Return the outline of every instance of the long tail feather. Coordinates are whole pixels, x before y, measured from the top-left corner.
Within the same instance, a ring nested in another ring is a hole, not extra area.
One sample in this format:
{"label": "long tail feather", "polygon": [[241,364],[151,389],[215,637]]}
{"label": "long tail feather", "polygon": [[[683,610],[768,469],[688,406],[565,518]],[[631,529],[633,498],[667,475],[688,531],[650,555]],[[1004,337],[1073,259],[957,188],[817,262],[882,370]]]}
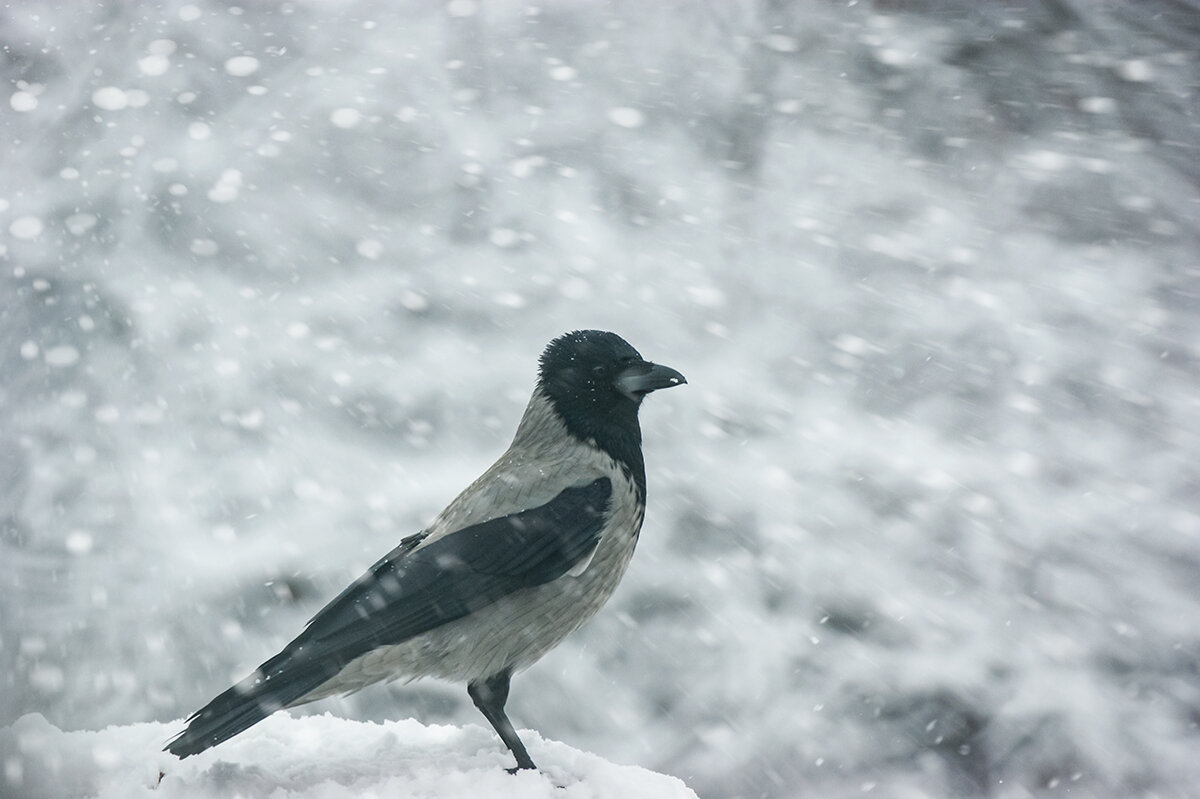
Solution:
{"label": "long tail feather", "polygon": [[330,678],[330,667],[334,664],[296,663],[284,652],[265,663],[253,674],[219,695],[189,718],[187,728],[168,744],[164,749],[181,758],[197,754],[242,732],[278,710],[293,705],[305,695]]}

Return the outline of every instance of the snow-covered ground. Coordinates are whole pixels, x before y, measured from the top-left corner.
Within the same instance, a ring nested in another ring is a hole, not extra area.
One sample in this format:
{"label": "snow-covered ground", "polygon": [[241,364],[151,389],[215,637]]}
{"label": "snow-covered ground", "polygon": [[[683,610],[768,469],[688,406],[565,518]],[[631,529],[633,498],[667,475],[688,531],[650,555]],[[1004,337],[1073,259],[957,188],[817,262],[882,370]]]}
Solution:
{"label": "snow-covered ground", "polygon": [[[551,337],[574,327],[608,327],[690,379],[687,388],[652,397],[643,410],[650,506],[637,556],[608,609],[513,684],[513,722],[597,756],[678,776],[701,796],[1191,796],[1200,777],[1200,14],[1189,0],[976,2],[515,2],[59,3],[25,0],[0,7],[0,375],[0,726],[32,725],[77,753],[100,731],[184,717],[278,649],[349,579],[430,518],[505,447],[533,383],[536,356]],[[310,709],[357,721],[481,725],[461,685],[384,686]],[[468,771],[499,754],[490,737],[470,728],[446,745]],[[3,774],[40,774],[8,732],[0,739]],[[260,763],[250,738],[212,753],[248,772]],[[345,762],[372,758],[348,724]]]}
{"label": "snow-covered ground", "polygon": [[325,715],[296,719],[278,714],[228,745],[181,762],[160,752],[164,740],[178,730],[179,724],[145,723],[85,732],[63,732],[37,714],[29,714],[10,728],[0,729],[0,744],[7,753],[20,753],[7,764],[5,794],[29,798],[95,797],[99,799],[225,799],[232,797],[271,797],[275,799],[367,799],[399,796],[414,799],[478,799],[482,797],[533,799],[696,799],[680,780],[632,766],[619,766],[527,732],[531,754],[542,762],[540,771],[508,774],[507,752],[492,739],[492,730],[476,727],[425,726],[411,719],[380,724],[350,721]]}

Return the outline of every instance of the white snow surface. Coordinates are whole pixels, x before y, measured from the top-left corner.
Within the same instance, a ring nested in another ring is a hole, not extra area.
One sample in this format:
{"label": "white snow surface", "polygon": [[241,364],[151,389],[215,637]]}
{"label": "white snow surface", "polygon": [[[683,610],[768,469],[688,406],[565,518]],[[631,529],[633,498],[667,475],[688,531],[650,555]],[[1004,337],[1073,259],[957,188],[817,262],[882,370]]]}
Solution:
{"label": "white snow surface", "polygon": [[183,721],[113,726],[97,731],[62,731],[39,714],[28,714],[0,731],[0,761],[4,764],[6,780],[0,796],[33,799],[224,799],[235,797],[283,799],[367,799],[389,797],[420,799],[539,799],[695,799],[695,794],[677,779],[634,766],[617,765],[527,731],[520,732],[540,770],[509,773],[511,757],[489,729],[477,726],[426,726],[414,720],[359,722],[326,715],[294,718],[280,712],[217,748],[181,761],[159,750],[181,726]]}

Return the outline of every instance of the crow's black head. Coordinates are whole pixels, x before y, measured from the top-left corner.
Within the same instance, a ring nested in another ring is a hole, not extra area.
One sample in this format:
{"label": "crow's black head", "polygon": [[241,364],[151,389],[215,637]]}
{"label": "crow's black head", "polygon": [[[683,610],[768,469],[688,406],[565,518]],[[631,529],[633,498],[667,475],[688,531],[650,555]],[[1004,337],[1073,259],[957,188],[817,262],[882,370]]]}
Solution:
{"label": "crow's black head", "polygon": [[645,361],[635,349],[619,336],[606,331],[584,330],[566,334],[554,340],[547,346],[540,359],[539,384],[560,411],[603,414],[630,405],[634,410],[644,397],[652,391],[686,383],[684,377],[673,369]]}
{"label": "crow's black head", "polygon": [[686,383],[684,377],[674,369],[645,361],[635,349],[619,336],[608,331],[583,330],[566,334],[552,341],[541,355],[538,385],[549,399],[570,432],[581,440],[592,441],[618,459],[630,463],[638,474],[641,468],[640,433],[637,418],[638,407],[646,395],[656,390]]}

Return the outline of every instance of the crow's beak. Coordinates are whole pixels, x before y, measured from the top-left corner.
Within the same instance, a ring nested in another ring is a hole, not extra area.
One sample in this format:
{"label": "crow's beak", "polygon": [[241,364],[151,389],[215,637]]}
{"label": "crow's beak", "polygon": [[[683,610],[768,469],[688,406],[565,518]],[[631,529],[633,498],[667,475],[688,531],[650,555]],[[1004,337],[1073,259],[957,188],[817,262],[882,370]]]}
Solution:
{"label": "crow's beak", "polygon": [[617,389],[637,403],[649,393],[661,389],[688,383],[683,375],[670,367],[643,361],[629,367],[619,374],[615,381]]}

